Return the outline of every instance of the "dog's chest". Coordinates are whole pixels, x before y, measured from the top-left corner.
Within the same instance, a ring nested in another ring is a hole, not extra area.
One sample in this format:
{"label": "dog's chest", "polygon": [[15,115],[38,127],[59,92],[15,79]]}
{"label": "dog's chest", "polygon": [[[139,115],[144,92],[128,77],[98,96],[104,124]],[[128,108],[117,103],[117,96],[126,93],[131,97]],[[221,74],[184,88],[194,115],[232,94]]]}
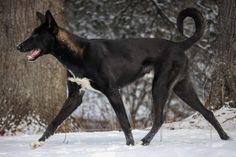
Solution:
{"label": "dog's chest", "polygon": [[83,78],[73,77],[69,77],[68,79],[69,81],[77,83],[80,87],[81,85],[81,90],[91,90],[97,92],[101,92],[97,90],[92,87],[89,79],[85,77]]}
{"label": "dog's chest", "polygon": [[101,93],[101,92],[92,87],[91,82],[91,80],[85,77],[80,78],[75,76],[73,72],[70,70],[68,70],[71,74],[73,77],[69,77],[68,80],[77,84],[82,88],[79,90],[88,90],[96,92]]}

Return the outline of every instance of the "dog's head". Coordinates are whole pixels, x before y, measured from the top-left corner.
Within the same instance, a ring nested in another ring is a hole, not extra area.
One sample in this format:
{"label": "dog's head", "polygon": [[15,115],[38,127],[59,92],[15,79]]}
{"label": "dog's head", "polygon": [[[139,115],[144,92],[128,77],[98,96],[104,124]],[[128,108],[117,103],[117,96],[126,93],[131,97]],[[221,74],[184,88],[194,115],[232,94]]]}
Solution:
{"label": "dog's head", "polygon": [[30,37],[23,42],[17,46],[17,50],[18,50],[21,52],[27,52],[27,57],[28,61],[32,61],[36,60],[39,56],[41,56],[45,54],[48,54],[53,51],[53,49],[56,39],[55,37],[58,32],[59,29],[57,24],[49,10],[48,10],[44,16],[42,13],[37,12],[36,14],[37,18],[41,21],[41,24],[33,30],[33,31]]}

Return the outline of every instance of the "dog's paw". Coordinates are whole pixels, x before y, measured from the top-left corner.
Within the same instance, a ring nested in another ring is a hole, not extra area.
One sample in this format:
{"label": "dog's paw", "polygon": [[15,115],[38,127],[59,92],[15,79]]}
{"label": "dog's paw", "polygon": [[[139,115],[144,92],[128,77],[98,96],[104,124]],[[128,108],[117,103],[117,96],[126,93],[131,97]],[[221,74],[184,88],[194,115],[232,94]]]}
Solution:
{"label": "dog's paw", "polygon": [[138,145],[146,146],[150,144],[150,141],[147,141],[143,139],[139,141],[136,141],[135,144]]}
{"label": "dog's paw", "polygon": [[224,133],[220,135],[220,138],[223,140],[229,140],[230,138],[225,132]]}
{"label": "dog's paw", "polygon": [[136,141],[135,144],[136,145],[143,145],[143,141],[139,140],[140,141]]}
{"label": "dog's paw", "polygon": [[35,149],[42,146],[45,142],[43,141],[35,141],[30,144],[31,149]]}

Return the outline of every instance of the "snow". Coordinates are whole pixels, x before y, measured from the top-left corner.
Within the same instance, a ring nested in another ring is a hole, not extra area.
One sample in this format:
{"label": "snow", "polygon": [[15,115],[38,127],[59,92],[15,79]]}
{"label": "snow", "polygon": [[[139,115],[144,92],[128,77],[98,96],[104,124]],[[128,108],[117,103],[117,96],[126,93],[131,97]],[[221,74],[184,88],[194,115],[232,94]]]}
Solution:
{"label": "snow", "polygon": [[[208,156],[213,157],[226,157],[224,156],[236,157],[236,122],[235,117],[236,109],[224,107],[214,113],[224,128],[231,138],[230,140],[226,141],[221,140],[215,130],[211,128],[207,122],[198,113],[180,122],[165,124],[155,137],[149,146],[143,146],[139,145],[131,146],[126,146],[123,132],[119,131],[101,132],[94,132],[62,133],[55,134],[40,148],[33,150],[30,147],[30,143],[38,139],[42,134],[32,135],[21,135],[0,137],[0,157],[16,157],[20,156],[25,157],[51,157],[55,156],[60,157],[64,156],[71,157],[76,157],[80,156],[85,157],[118,157],[122,156],[135,157],[143,157],[148,155],[148,157],[190,157]],[[146,135],[149,129],[145,130],[133,130],[133,133],[136,143]]]}
{"label": "snow", "polygon": [[[214,131],[211,139],[209,130],[197,129],[182,129],[176,130],[162,129],[162,141],[160,141],[160,133],[157,134],[155,138],[149,146],[143,146],[139,145],[133,146],[126,146],[124,136],[122,132],[115,131],[107,132],[92,132],[70,133],[66,134],[66,141],[65,139],[65,134],[56,134],[41,147],[33,151],[28,144],[39,137],[39,135],[26,135],[11,137],[0,137],[0,157],[16,157],[20,156],[25,157],[29,157],[33,156],[38,157],[44,156],[45,157],[50,156],[65,157],[63,156],[72,157],[76,157],[80,156],[85,157],[104,157],[108,156],[110,157],[117,156],[140,157],[147,155],[150,157],[158,156],[159,157],[197,157],[204,155],[214,157],[221,157],[225,156],[236,157],[236,142],[235,138],[236,136],[235,132],[228,132],[233,139],[229,141],[222,141]],[[135,139],[141,139],[148,131],[135,130],[133,131]]]}
{"label": "snow", "polygon": [[[17,134],[18,135],[26,133],[29,134],[36,134],[41,132],[44,131],[44,130],[46,126],[41,120],[39,116],[35,113],[31,113],[24,117],[20,120],[19,124],[15,123],[14,115],[10,115],[9,113],[8,117],[4,118],[3,117],[0,121],[4,123],[0,124],[0,128],[6,124],[7,123],[9,123],[8,125],[11,126],[11,129],[7,130],[8,129],[3,130],[5,131],[5,134],[3,135],[8,135],[8,136]],[[10,120],[10,123],[9,122]]]}
{"label": "snow", "polygon": [[[203,117],[200,113],[196,113],[191,116],[183,120],[178,122],[168,123],[164,124],[164,127],[174,129],[181,129],[188,128],[186,129],[194,128],[211,129],[212,127]],[[214,114],[217,119],[223,128],[227,129],[228,130],[235,130],[236,132],[236,108],[226,107],[225,106],[220,109],[215,111]]]}

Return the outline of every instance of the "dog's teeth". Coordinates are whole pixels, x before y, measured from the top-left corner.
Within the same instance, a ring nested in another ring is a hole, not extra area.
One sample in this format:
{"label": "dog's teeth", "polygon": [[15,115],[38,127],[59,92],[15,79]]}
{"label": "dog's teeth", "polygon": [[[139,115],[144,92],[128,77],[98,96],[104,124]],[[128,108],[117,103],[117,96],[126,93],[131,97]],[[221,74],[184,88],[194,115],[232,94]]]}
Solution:
{"label": "dog's teeth", "polygon": [[28,60],[33,59],[33,57],[31,56],[27,56]]}
{"label": "dog's teeth", "polygon": [[45,142],[43,141],[35,141],[31,143],[30,146],[32,149],[35,149],[42,146]]}
{"label": "dog's teeth", "polygon": [[143,145],[143,141],[139,140],[141,141],[137,141],[136,140],[135,145]]}

